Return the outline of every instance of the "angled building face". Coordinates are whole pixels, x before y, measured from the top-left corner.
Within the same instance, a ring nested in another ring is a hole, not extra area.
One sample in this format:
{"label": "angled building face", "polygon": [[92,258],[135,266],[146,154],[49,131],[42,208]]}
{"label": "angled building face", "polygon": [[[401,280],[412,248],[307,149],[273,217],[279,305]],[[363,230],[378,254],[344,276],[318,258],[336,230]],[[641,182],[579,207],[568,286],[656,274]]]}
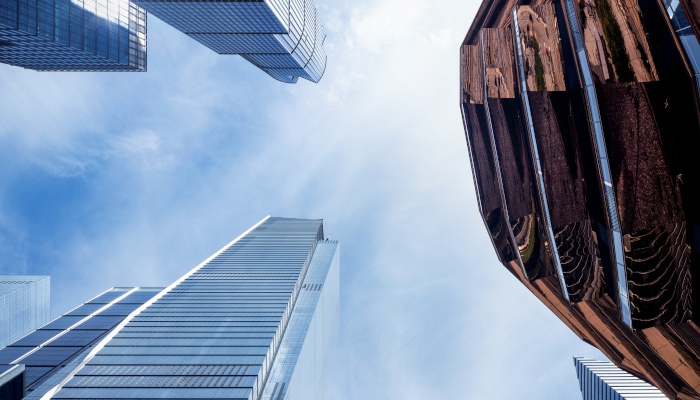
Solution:
{"label": "angled building face", "polygon": [[0,351],[0,392],[6,392],[6,399],[36,398],[40,398],[44,393],[40,388],[44,383],[64,374],[84,356],[93,344],[97,342],[134,310],[163,289],[161,288],[113,288],[47,324],[42,324],[41,328],[33,331]]}
{"label": "angled building face", "polygon": [[146,71],[146,12],[128,0],[2,0],[0,4],[0,62],[40,71]]}
{"label": "angled building face", "polygon": [[700,399],[700,294],[700,256],[699,173],[694,152],[700,145],[700,121],[697,61],[700,57],[695,0],[633,0],[625,1],[593,0],[484,0],[461,47],[461,106],[480,211],[500,261],[578,335],[604,352],[616,365],[658,386],[669,398]]}
{"label": "angled building face", "polygon": [[17,400],[22,399],[24,392],[24,365],[0,365],[0,398],[7,400]]}
{"label": "angled building face", "polygon": [[320,80],[325,70],[326,56],[322,46],[325,38],[325,33],[312,0],[215,1],[136,0],[132,1],[157,17],[211,49],[220,54],[238,54],[276,79],[288,83],[296,83],[298,76],[316,83]]}
{"label": "angled building face", "polygon": [[50,276],[0,276],[0,348],[4,347],[48,322],[50,318]]}
{"label": "angled building face", "polygon": [[205,398],[287,400],[327,399],[327,377],[338,328],[338,298],[339,254],[337,241],[324,240],[322,221],[278,218],[266,218],[165,289],[156,291],[146,302],[132,309],[118,321],[112,321],[109,332],[90,342],[90,348],[82,350],[59,372],[45,378],[25,399],[188,399]]}
{"label": "angled building face", "polygon": [[582,395],[582,400],[669,400],[661,391],[648,383],[618,368],[612,363],[579,357],[575,357],[574,361]]}

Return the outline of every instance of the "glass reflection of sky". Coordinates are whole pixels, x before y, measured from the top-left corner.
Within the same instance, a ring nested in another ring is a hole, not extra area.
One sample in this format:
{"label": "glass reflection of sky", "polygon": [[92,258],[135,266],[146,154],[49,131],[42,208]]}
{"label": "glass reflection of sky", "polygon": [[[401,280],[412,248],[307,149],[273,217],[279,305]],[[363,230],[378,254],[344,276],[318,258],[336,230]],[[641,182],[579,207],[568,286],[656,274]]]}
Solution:
{"label": "glass reflection of sky", "polygon": [[101,18],[108,20],[109,22],[118,24],[123,27],[128,28],[129,23],[128,19],[129,1],[127,0],[76,0],[71,0],[71,3],[75,4]]}
{"label": "glass reflection of sky", "polygon": [[[84,10],[91,13],[100,18],[107,20],[109,23],[117,25],[124,29],[129,30],[130,7],[136,8],[135,14],[131,17],[137,19],[144,19],[137,26],[145,26],[146,22],[145,17],[145,11],[141,9],[133,3],[128,0],[69,0],[74,4],[79,6]],[[144,28],[143,31],[137,29],[129,32],[132,40],[137,40],[141,51],[145,51],[146,47],[146,33]],[[143,12],[143,18],[139,16]],[[134,14],[134,11],[130,12]]]}
{"label": "glass reflection of sky", "polygon": [[0,62],[35,70],[88,71],[146,71],[146,11],[127,0],[57,0],[45,4],[32,0],[19,0],[16,7],[0,15],[0,23],[4,23],[9,29],[3,31],[11,43],[16,44],[10,49],[4,50],[0,56]]}
{"label": "glass reflection of sky", "polygon": [[679,38],[682,44],[692,68],[696,76],[700,75],[700,45],[692,30],[689,22],[683,10],[680,6],[679,0],[663,0],[663,2],[666,7],[666,11]]}

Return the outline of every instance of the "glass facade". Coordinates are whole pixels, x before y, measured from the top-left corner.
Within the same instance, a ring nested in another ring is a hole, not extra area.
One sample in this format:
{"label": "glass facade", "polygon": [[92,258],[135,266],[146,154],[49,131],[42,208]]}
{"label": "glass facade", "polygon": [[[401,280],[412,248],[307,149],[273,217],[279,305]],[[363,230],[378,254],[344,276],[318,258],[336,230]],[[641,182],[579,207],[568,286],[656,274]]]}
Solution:
{"label": "glass facade", "polygon": [[0,348],[4,347],[48,322],[50,318],[50,276],[0,276]]}
{"label": "glass facade", "polygon": [[1,0],[0,5],[0,62],[35,70],[46,71],[146,71],[146,12],[128,0]]}
{"label": "glass facade", "polygon": [[337,242],[326,240],[318,244],[298,298],[284,337],[272,368],[261,399],[266,400],[287,399],[285,400],[328,399],[327,384],[330,380],[329,374],[331,370],[332,356],[337,334],[339,307],[338,301],[339,275],[339,254]]}
{"label": "glass facade", "polygon": [[636,400],[640,399],[657,400],[669,400],[660,390],[646,382],[618,368],[613,363],[578,357],[574,357],[574,361],[581,391],[583,400]]}
{"label": "glass facade", "polygon": [[7,400],[21,400],[24,395],[24,365],[0,365],[0,399]]}
{"label": "glass facade", "polygon": [[[106,319],[95,324],[114,324],[116,328],[97,342],[85,355],[64,369],[66,373],[42,385],[43,399],[114,399],[118,398],[159,399],[225,398],[230,399],[324,399],[326,378],[338,325],[338,243],[323,239],[322,221],[278,218],[266,218],[121,320]],[[66,339],[65,346],[72,351],[72,342]],[[74,318],[69,312],[64,318]]]}
{"label": "glass facade", "polygon": [[326,56],[322,46],[325,38],[325,32],[318,16],[313,0],[274,0],[222,2],[216,1],[190,1],[134,0],[135,4],[220,54],[238,54],[276,79],[288,83],[295,83],[299,77],[315,82],[320,80],[325,70]]}
{"label": "glass facade", "polygon": [[14,342],[0,351],[0,366],[10,367],[20,365],[24,367],[23,380],[23,388],[27,399],[38,398],[46,392],[41,386],[48,380],[64,372],[64,366],[75,360],[80,360],[95,342],[105,335],[135,309],[162,290],[162,288],[113,288]]}

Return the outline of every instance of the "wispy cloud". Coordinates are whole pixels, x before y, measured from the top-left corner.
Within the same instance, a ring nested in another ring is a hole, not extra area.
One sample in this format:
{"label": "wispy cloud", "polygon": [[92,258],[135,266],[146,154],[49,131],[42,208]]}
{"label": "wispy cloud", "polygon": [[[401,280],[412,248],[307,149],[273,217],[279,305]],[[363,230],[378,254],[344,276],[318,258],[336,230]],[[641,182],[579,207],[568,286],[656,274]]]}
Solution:
{"label": "wispy cloud", "polygon": [[[0,65],[0,154],[4,157],[0,177],[10,183],[0,190],[0,250],[28,272],[53,274],[54,313],[59,313],[113,285],[167,285],[266,214],[325,219],[327,234],[341,241],[341,331],[334,399],[436,398],[543,399],[575,398],[578,390],[570,355],[591,352],[497,262],[476,207],[458,101],[458,46],[478,5],[453,0],[439,5],[423,0],[358,1],[351,4],[316,0],[327,31],[328,68],[320,84],[282,85],[235,56],[218,56],[153,18],[149,18],[149,72],[142,74],[41,74]],[[1,272],[15,271],[5,263]],[[31,196],[33,204],[21,206]]]}

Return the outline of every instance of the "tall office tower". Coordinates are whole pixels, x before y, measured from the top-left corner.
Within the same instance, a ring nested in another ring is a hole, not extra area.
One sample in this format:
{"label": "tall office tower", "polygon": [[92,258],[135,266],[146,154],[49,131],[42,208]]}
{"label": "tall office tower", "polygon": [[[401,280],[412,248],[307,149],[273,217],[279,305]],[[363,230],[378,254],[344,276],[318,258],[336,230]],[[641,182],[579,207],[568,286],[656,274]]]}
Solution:
{"label": "tall office tower", "polygon": [[146,12],[128,0],[1,0],[0,5],[0,62],[35,70],[46,71],[146,71]]}
{"label": "tall office tower", "polygon": [[41,326],[50,320],[50,276],[0,276],[0,348],[4,347]]}
{"label": "tall office tower", "polygon": [[[78,363],[90,348],[128,315],[149,299],[160,292],[163,288],[114,288],[107,291],[49,323],[21,338],[0,351],[0,394],[5,393],[0,398],[9,400],[20,399],[25,395],[29,398],[39,397],[46,392],[39,389],[45,382],[58,379]],[[49,321],[47,315],[44,322]]]}
{"label": "tall office tower", "polygon": [[[337,242],[324,240],[322,220],[267,218],[260,222],[165,289],[149,292],[148,300],[131,308],[118,308],[119,316],[99,318],[126,300],[117,300],[110,308],[94,310],[93,301],[87,303],[85,312],[96,312],[88,319],[62,322],[70,313],[0,352],[0,363],[24,364],[30,390],[24,399],[189,399],[206,398],[278,400],[327,399],[328,374],[338,326],[339,251]],[[74,323],[64,336],[53,336],[45,330],[63,329]],[[56,365],[66,366],[52,371]]]}
{"label": "tall office tower", "polygon": [[648,383],[618,368],[612,363],[583,358],[575,356],[574,361],[583,399],[584,400],[669,400],[661,391]]}
{"label": "tall office tower", "polygon": [[700,181],[695,152],[700,146],[700,123],[698,81],[700,53],[698,15],[690,13],[697,0],[484,0],[461,47],[461,106],[480,211],[500,262],[580,337],[598,348],[617,366],[654,384],[672,399],[700,399],[700,207]]}
{"label": "tall office tower", "polygon": [[211,49],[220,54],[238,54],[276,79],[288,83],[295,83],[299,77],[315,82],[320,80],[325,70],[326,56],[322,46],[326,36],[312,0],[205,1],[153,0],[131,0],[152,14]]}

